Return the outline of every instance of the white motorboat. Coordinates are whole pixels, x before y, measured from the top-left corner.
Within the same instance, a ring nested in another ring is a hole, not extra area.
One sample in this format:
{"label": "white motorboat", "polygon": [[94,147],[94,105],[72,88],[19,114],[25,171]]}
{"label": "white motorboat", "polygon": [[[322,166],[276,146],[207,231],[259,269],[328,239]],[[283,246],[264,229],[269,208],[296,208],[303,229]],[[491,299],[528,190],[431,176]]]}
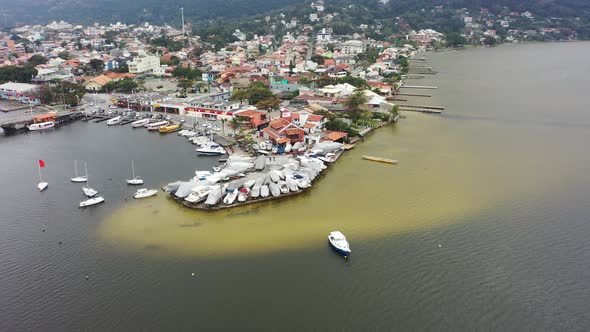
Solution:
{"label": "white motorboat", "polygon": [[111,119],[107,120],[106,124],[109,126],[118,124],[122,122],[122,117],[118,116]]}
{"label": "white motorboat", "polygon": [[209,194],[213,191],[217,189],[218,191],[219,187],[220,186],[198,186],[193,189],[193,191],[184,199],[187,201],[191,203],[197,203],[202,201],[206,199]]}
{"label": "white motorboat", "polygon": [[293,192],[295,192],[299,190],[299,188],[296,181],[292,178],[287,178],[286,181],[287,186],[288,186],[290,191]]}
{"label": "white motorboat", "polygon": [[285,194],[289,192],[289,188],[286,181],[279,181],[278,186],[279,184],[280,192],[283,194]]}
{"label": "white motorboat", "polygon": [[281,191],[279,185],[276,183],[272,182],[268,184],[270,191],[272,195],[272,196],[277,197],[281,194]]}
{"label": "white motorboat", "polygon": [[78,183],[82,183],[87,181],[87,180],[86,176],[78,176],[77,167],[77,160],[75,160],[75,177],[73,178],[71,178],[71,182]]}
{"label": "white motorboat", "polygon": [[43,160],[39,160],[38,163],[39,182],[37,186],[39,192],[43,191],[44,190],[48,187],[48,182],[43,181],[42,176],[41,168],[43,168],[45,167],[45,163]]}
{"label": "white motorboat", "polygon": [[149,124],[150,120],[148,119],[140,119],[142,120],[138,120],[131,123],[131,127],[134,128],[139,128],[143,127],[148,124]]}
{"label": "white motorboat", "polygon": [[189,131],[190,130],[185,129],[183,130],[178,131],[178,136],[184,136],[185,133]]}
{"label": "white motorboat", "polygon": [[89,186],[88,175],[86,163],[85,164],[85,170],[86,182],[86,186],[82,187],[82,190],[85,196],[86,195],[88,197],[93,197],[97,195],[98,193],[97,191]]}
{"label": "white motorboat", "polygon": [[246,187],[240,189],[237,200],[239,201],[237,202],[245,202],[247,199],[250,193],[250,189]]}
{"label": "white motorboat", "polygon": [[145,198],[153,196],[157,194],[158,192],[157,190],[153,189],[147,189],[143,188],[138,190],[137,190],[135,194],[134,193],[134,198],[137,199]]}
{"label": "white motorboat", "polygon": [[325,156],[318,157],[318,159],[324,162],[331,163],[332,163],[336,161],[336,155],[337,154],[329,152],[331,153],[326,153]]}
{"label": "white motorboat", "polygon": [[257,153],[263,155],[269,155],[270,153],[268,151],[260,149],[261,150],[257,150]]}
{"label": "white motorboat", "polygon": [[256,198],[260,197],[261,186],[259,185],[255,185],[252,187],[251,194],[252,198]]}
{"label": "white motorboat", "polygon": [[292,146],[290,142],[288,142],[285,146],[284,152],[287,153],[291,152],[292,148]]}
{"label": "white motorboat", "polygon": [[269,196],[269,194],[270,194],[268,185],[264,184],[266,185],[262,185],[260,189],[260,196],[263,198],[265,198]]}
{"label": "white motorboat", "polygon": [[205,204],[208,205],[212,206],[218,204],[221,199],[223,195],[223,190],[219,188],[215,189],[217,190],[214,190],[208,195],[206,201],[205,199]]}
{"label": "white motorboat", "polygon": [[341,254],[346,258],[350,255],[351,251],[349,244],[346,239],[346,237],[339,231],[334,231],[329,234],[328,239],[330,244],[334,250]]}
{"label": "white motorboat", "polygon": [[223,200],[224,203],[228,205],[230,205],[234,203],[239,193],[237,189],[233,189],[235,190],[228,190],[228,193]]}
{"label": "white motorboat", "polygon": [[266,150],[266,143],[264,142],[260,142],[262,143],[258,144],[259,149],[264,150]]}
{"label": "white motorboat", "polygon": [[51,121],[47,121],[49,122],[44,122],[31,124],[26,127],[31,131],[37,131],[49,129],[54,127],[55,125],[55,123]]}
{"label": "white motorboat", "polygon": [[199,155],[207,155],[211,156],[213,155],[217,156],[219,155],[223,155],[227,153],[224,148],[219,145],[215,144],[212,144],[206,147],[196,149]]}
{"label": "white motorboat", "polygon": [[273,154],[276,154],[278,152],[278,148],[276,147],[272,147],[272,149],[271,150]]}
{"label": "white motorboat", "polygon": [[256,181],[254,180],[248,180],[250,181],[246,181],[243,186],[244,188],[248,188],[249,189],[253,187]]}
{"label": "white motorboat", "polygon": [[127,184],[132,185],[141,185],[145,182],[138,176],[135,176],[134,163],[133,159],[132,162],[132,179],[126,179]]}
{"label": "white motorboat", "polygon": [[97,196],[81,202],[80,202],[79,206],[80,208],[95,205],[104,202],[104,198],[101,196]]}

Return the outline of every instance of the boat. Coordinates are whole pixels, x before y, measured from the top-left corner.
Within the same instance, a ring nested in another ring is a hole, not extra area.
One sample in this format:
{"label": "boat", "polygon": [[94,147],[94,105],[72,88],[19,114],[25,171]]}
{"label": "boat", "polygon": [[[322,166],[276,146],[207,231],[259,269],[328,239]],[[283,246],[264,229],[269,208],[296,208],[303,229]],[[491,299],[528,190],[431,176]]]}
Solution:
{"label": "boat", "polygon": [[237,202],[245,202],[247,199],[250,193],[250,189],[246,187],[240,189],[237,200],[239,201]]}
{"label": "boat", "polygon": [[266,143],[264,142],[260,142],[262,143],[258,144],[258,148],[261,150],[266,150]]}
{"label": "boat", "polygon": [[96,190],[90,187],[89,186],[88,175],[86,163],[85,164],[85,170],[86,182],[86,186],[83,186],[82,189],[83,193],[88,197],[93,197],[97,195],[98,193]]}
{"label": "boat", "polygon": [[153,196],[157,194],[158,192],[157,190],[153,189],[147,189],[143,188],[138,190],[137,190],[135,194],[134,193],[134,198],[137,199],[145,198]]}
{"label": "boat", "polygon": [[221,199],[223,195],[223,190],[218,187],[216,190],[214,190],[208,195],[206,201],[205,199],[205,204],[211,206],[218,204]]}
{"label": "boat", "polygon": [[363,155],[362,158],[366,160],[391,164],[398,164],[399,162],[400,161],[386,158]]}
{"label": "boat", "polygon": [[38,163],[38,168],[39,178],[40,180],[37,186],[39,192],[43,191],[44,190],[48,187],[48,182],[43,181],[42,176],[41,168],[43,168],[45,167],[45,163],[43,160],[39,160]]}
{"label": "boat", "polygon": [[219,156],[217,155],[222,155],[227,153],[224,148],[219,145],[215,144],[210,144],[209,146],[196,149],[199,155],[210,155],[208,156],[214,155]]}
{"label": "boat", "polygon": [[87,180],[86,176],[78,176],[77,169],[77,160],[75,160],[75,177],[73,178],[71,178],[71,182],[78,183],[86,182]]}
{"label": "boat", "polygon": [[254,180],[248,180],[250,181],[246,181],[243,186],[244,188],[248,188],[249,189],[253,187],[256,181]]}
{"label": "boat", "polygon": [[177,130],[180,128],[180,124],[173,124],[169,125],[165,125],[158,128],[160,129],[158,129],[160,133],[169,133]]}
{"label": "boat", "polygon": [[346,258],[350,255],[351,251],[348,243],[345,236],[339,231],[334,231],[329,234],[328,239],[330,244],[334,250],[341,254]]}
{"label": "boat", "polygon": [[260,197],[261,186],[259,185],[255,185],[252,187],[251,194],[252,198],[256,198]]}
{"label": "boat", "polygon": [[292,192],[296,192],[299,191],[299,188],[296,181],[292,178],[287,178],[286,181],[287,186],[288,186],[290,191]]}
{"label": "boat", "polygon": [[118,116],[111,119],[107,120],[106,124],[109,126],[118,124],[122,122],[122,117]]}
{"label": "boat", "polygon": [[268,151],[260,149],[261,150],[257,150],[257,153],[263,155],[269,155],[270,153]]}
{"label": "boat", "polygon": [[184,129],[177,132],[178,136],[185,136],[183,135],[189,131],[188,129]]}
{"label": "boat", "polygon": [[146,126],[147,130],[152,131],[159,130],[160,127],[168,125],[169,122],[167,121],[158,121],[160,122],[148,123]]}
{"label": "boat", "polygon": [[140,185],[144,183],[144,182],[139,176],[135,176],[134,163],[133,159],[132,162],[132,179],[128,179],[126,180],[127,184],[132,185]]}
{"label": "boat", "polygon": [[209,194],[214,190],[219,188],[219,186],[198,186],[192,189],[194,190],[185,198],[185,201],[192,203],[198,203],[206,199]]}
{"label": "boat", "polygon": [[233,189],[235,190],[228,190],[228,193],[223,200],[224,203],[228,205],[230,205],[234,203],[239,193],[237,189]]}
{"label": "boat", "polygon": [[269,196],[269,189],[268,185],[264,184],[266,185],[262,185],[260,189],[260,196],[263,198],[265,198]]}
{"label": "boat", "polygon": [[140,119],[142,120],[138,120],[131,123],[131,127],[134,128],[138,128],[143,127],[148,124],[150,120],[148,119]]}
{"label": "boat", "polygon": [[292,146],[290,142],[288,142],[285,146],[284,152],[287,153],[291,152],[292,148]]}
{"label": "boat", "polygon": [[80,208],[95,205],[104,202],[104,198],[101,196],[97,196],[81,202],[80,202],[79,206]]}
{"label": "boat", "polygon": [[326,153],[325,156],[322,156],[318,157],[318,159],[324,162],[331,163],[335,162],[337,158],[335,153]]}
{"label": "boat", "polygon": [[55,122],[49,121],[46,122],[36,123],[28,125],[27,128],[31,131],[37,131],[49,129],[54,127],[55,126]]}
{"label": "boat", "polygon": [[272,196],[277,197],[281,194],[281,191],[279,185],[276,183],[272,182],[267,186],[269,186]]}
{"label": "boat", "polygon": [[285,194],[289,192],[289,188],[286,181],[279,181],[278,186],[279,184],[280,192],[283,194]]}

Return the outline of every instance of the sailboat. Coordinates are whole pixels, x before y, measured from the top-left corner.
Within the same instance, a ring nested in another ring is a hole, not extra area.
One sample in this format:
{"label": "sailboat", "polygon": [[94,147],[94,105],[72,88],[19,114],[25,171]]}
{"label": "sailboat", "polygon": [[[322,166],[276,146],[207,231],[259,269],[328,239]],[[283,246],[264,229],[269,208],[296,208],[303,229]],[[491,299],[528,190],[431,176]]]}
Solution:
{"label": "sailboat", "polygon": [[132,179],[128,179],[126,180],[127,184],[134,185],[140,185],[144,183],[144,182],[139,176],[135,176],[134,163],[133,159],[132,162]]}
{"label": "sailboat", "polygon": [[82,187],[83,193],[88,197],[93,197],[97,195],[99,193],[94,189],[89,187],[86,162],[85,164],[85,168],[86,186]]}
{"label": "sailboat", "polygon": [[38,165],[39,177],[40,181],[37,186],[39,191],[40,192],[44,190],[48,187],[48,183],[44,181],[43,181],[42,177],[41,168],[44,168],[45,166],[45,162],[42,160],[38,160]]}
{"label": "sailboat", "polygon": [[75,160],[75,177],[73,178],[71,178],[71,182],[79,183],[83,182],[86,182],[87,180],[86,176],[78,176],[77,169],[77,160]]}

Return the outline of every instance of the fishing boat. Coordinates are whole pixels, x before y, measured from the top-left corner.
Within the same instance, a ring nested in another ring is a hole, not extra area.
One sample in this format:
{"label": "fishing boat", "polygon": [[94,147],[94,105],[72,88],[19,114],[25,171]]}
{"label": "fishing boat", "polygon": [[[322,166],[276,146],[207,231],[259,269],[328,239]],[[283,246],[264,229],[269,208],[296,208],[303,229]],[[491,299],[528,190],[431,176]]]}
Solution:
{"label": "fishing boat", "polygon": [[160,130],[159,129],[160,127],[168,125],[169,122],[167,121],[160,121],[158,122],[150,123],[146,125],[147,130],[152,131]]}
{"label": "fishing boat", "polygon": [[139,176],[135,176],[134,163],[133,159],[132,161],[132,179],[126,179],[127,184],[132,185],[140,185],[144,183],[144,182]]}
{"label": "fishing boat", "polygon": [[38,163],[39,182],[37,186],[39,192],[43,191],[44,190],[48,187],[48,182],[43,181],[42,176],[41,168],[43,168],[45,167],[45,163],[43,160],[39,160]]}
{"label": "fishing boat", "polygon": [[134,198],[137,199],[145,198],[150,197],[156,195],[158,191],[154,189],[147,189],[144,188],[137,190],[135,194],[134,193]]}
{"label": "fishing boat", "polygon": [[245,202],[247,199],[250,193],[250,189],[246,187],[240,189],[237,200],[239,201],[237,202]]}
{"label": "fishing boat", "polygon": [[224,148],[219,145],[215,144],[210,144],[209,146],[196,149],[199,155],[203,155],[214,156],[222,155],[227,153]]}
{"label": "fishing boat", "polygon": [[279,184],[280,192],[283,194],[285,194],[289,192],[289,188],[286,181],[279,181],[278,186]]}
{"label": "fishing boat", "polygon": [[55,126],[55,122],[49,121],[48,122],[44,122],[31,124],[26,127],[31,131],[37,131],[49,129],[54,127]]}
{"label": "fishing boat", "polygon": [[86,163],[85,164],[85,170],[86,182],[86,186],[83,186],[82,189],[83,193],[88,197],[93,197],[97,195],[98,193],[97,191],[89,186],[88,175]]}
{"label": "fishing boat", "polygon": [[75,177],[73,178],[71,178],[71,182],[78,183],[86,182],[87,180],[86,176],[78,176],[77,167],[77,160],[75,160]]}
{"label": "fishing boat", "polygon": [[180,128],[180,124],[173,124],[169,125],[165,125],[158,128],[160,129],[158,129],[160,133],[169,133],[177,130]]}
{"label": "fishing boat", "polygon": [[268,185],[264,184],[266,185],[262,185],[260,189],[260,196],[263,198],[265,198],[269,196],[269,189]]}
{"label": "fishing boat", "polygon": [[118,124],[122,122],[122,117],[118,116],[111,119],[107,120],[106,124],[109,126]]}
{"label": "fishing boat", "polygon": [[138,120],[131,123],[131,127],[134,128],[138,128],[143,127],[148,124],[149,124],[150,120],[148,119],[140,119],[142,120]]}
{"label": "fishing boat", "polygon": [[224,203],[228,205],[230,205],[234,203],[239,193],[237,189],[233,189],[235,190],[228,190],[228,193],[223,200]]}
{"label": "fishing boat", "polygon": [[81,202],[80,202],[79,206],[80,208],[95,205],[104,202],[104,198],[101,196],[97,196]]}
{"label": "fishing boat", "polygon": [[330,244],[334,250],[341,254],[346,258],[350,255],[351,251],[348,243],[345,236],[339,231],[334,231],[329,234],[328,239]]}

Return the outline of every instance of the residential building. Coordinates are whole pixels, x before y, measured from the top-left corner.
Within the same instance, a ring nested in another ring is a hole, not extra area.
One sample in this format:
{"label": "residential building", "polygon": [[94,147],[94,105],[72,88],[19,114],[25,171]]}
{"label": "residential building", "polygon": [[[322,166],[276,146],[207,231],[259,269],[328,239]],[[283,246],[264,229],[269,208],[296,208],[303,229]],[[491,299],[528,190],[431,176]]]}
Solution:
{"label": "residential building", "polygon": [[273,144],[280,145],[286,144],[288,142],[292,143],[301,142],[304,140],[305,133],[303,129],[300,127],[283,118],[278,118],[270,121],[269,126],[263,129],[262,132],[263,137],[271,141]]}
{"label": "residential building", "polygon": [[134,57],[132,61],[128,62],[129,72],[139,74],[144,73],[148,73],[152,72],[160,67],[160,58],[152,55],[148,55],[144,53],[140,53],[137,57]]}

